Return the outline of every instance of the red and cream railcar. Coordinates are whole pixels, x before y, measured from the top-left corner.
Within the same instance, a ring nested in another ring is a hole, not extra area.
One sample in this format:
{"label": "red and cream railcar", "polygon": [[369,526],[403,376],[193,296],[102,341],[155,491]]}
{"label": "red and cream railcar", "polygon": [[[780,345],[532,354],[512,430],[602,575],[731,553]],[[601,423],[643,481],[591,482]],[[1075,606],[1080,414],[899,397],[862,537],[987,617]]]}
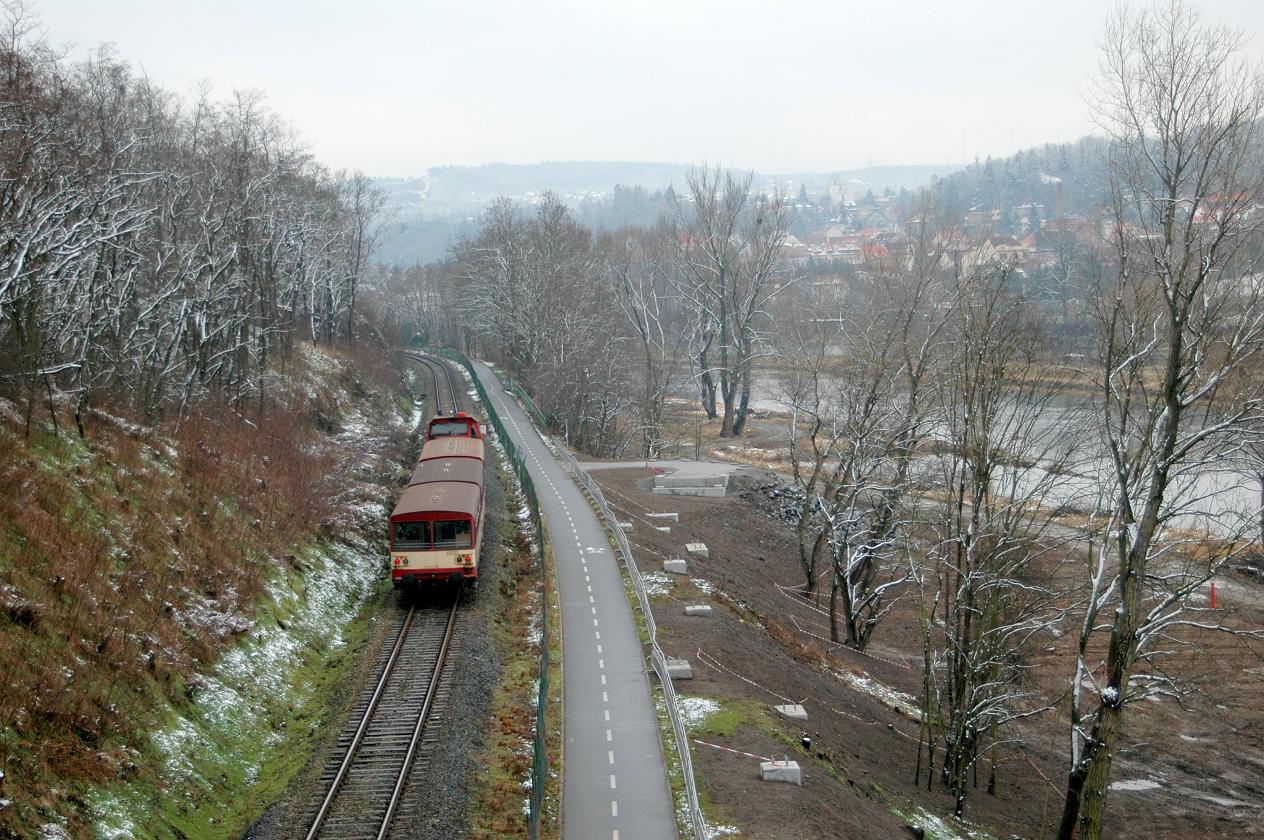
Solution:
{"label": "red and cream railcar", "polygon": [[484,446],[477,420],[463,413],[431,419],[427,429],[427,439],[416,467],[390,518],[391,573],[393,584],[398,587],[447,582],[458,583],[477,581],[483,534],[484,498],[483,475]]}
{"label": "red and cream railcar", "polygon": [[484,494],[481,483],[462,481],[434,481],[410,486],[403,493],[390,518],[391,558],[392,583],[397,587],[443,582],[459,583],[476,581],[483,534]]}

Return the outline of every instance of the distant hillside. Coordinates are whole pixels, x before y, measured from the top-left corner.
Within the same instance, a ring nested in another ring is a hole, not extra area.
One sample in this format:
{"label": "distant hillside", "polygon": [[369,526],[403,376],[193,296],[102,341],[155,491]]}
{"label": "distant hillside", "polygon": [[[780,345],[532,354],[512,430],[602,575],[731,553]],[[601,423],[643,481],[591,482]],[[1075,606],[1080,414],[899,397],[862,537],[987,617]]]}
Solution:
{"label": "distant hillside", "polygon": [[[385,193],[387,207],[394,216],[378,242],[377,259],[392,265],[408,265],[442,260],[451,244],[472,229],[474,221],[487,205],[500,196],[526,201],[549,190],[559,194],[591,228],[606,229],[623,224],[652,224],[663,206],[661,193],[670,185],[682,192],[690,166],[685,164],[642,162],[571,162],[527,164],[490,164],[482,166],[447,166],[431,168],[424,176],[375,179],[375,186]],[[932,165],[880,166],[832,172],[808,172],[755,175],[756,184],[779,183],[797,191],[801,186],[816,194],[835,181],[848,193],[917,190],[958,169],[954,164]]]}
{"label": "distant hillside", "polygon": [[[666,189],[670,184],[680,191],[691,167],[686,164],[643,162],[601,162],[571,161],[530,164],[491,164],[480,166],[445,166],[432,168],[423,177],[379,178],[375,184],[387,194],[389,205],[399,208],[439,213],[480,208],[500,196],[521,198],[553,190],[573,204],[586,197],[608,195],[618,186],[629,188],[639,187],[650,192]],[[878,193],[884,190],[916,189],[929,184],[934,177],[947,175],[960,167],[952,164],[880,166],[828,172],[756,173],[756,183],[789,182],[806,186],[809,191],[823,189],[831,182],[859,184]]]}
{"label": "distant hillside", "polygon": [[803,172],[765,176],[780,181],[795,181],[804,186],[809,193],[822,191],[832,182],[838,181],[846,188],[849,183],[854,186],[847,191],[855,193],[857,184],[863,187],[859,192],[870,190],[878,194],[888,190],[897,192],[903,189],[913,191],[930,185],[935,178],[948,175],[961,169],[961,164],[941,163],[942,164],[882,165],[832,172]]}
{"label": "distant hillside", "polygon": [[1074,143],[1046,145],[1021,151],[1008,157],[977,162],[938,180],[934,188],[945,207],[961,213],[973,208],[1010,210],[1024,204],[1043,204],[1048,217],[1052,217],[1056,208],[1058,182],[1062,183],[1064,210],[1068,216],[1089,215],[1107,199],[1108,183],[1104,160],[1108,141],[1095,137],[1086,137]]}

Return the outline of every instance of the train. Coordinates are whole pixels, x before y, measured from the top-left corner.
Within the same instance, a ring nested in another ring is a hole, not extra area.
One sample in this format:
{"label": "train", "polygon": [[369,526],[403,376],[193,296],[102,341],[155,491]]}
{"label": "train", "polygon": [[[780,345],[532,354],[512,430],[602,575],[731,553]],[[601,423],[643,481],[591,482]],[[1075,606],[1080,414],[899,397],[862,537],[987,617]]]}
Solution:
{"label": "train", "polygon": [[472,586],[477,584],[483,539],[485,504],[483,475],[484,459],[483,435],[476,419],[467,413],[457,412],[433,417],[428,424],[420,457],[389,519],[390,562],[392,583],[397,588],[442,584]]}

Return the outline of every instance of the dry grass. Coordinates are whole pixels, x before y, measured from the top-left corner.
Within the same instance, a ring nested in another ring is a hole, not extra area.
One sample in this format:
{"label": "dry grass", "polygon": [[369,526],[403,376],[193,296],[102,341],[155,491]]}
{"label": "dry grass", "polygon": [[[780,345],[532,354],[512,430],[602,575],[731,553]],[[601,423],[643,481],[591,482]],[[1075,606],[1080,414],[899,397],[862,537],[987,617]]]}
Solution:
{"label": "dry grass", "polygon": [[[74,813],[77,796],[88,786],[126,772],[144,772],[145,720],[165,703],[185,703],[201,684],[198,676],[224,648],[245,631],[274,565],[293,561],[294,548],[326,535],[334,515],[334,492],[345,480],[334,444],[320,429],[319,410],[337,405],[336,392],[354,390],[345,381],[246,418],[221,403],[200,405],[178,430],[142,428],[125,418],[98,411],[88,419],[85,441],[44,430],[26,439],[15,412],[0,409],[0,602],[0,768],[7,774],[0,795],[14,804],[0,813],[0,835],[24,836],[54,811]],[[341,373],[384,402],[394,386],[380,361],[372,359],[370,375],[345,362]]]}
{"label": "dry grass", "polygon": [[540,652],[521,630],[532,625],[535,611],[541,608],[537,597],[540,572],[534,561],[530,547],[521,531],[516,531],[512,548],[505,559],[506,571],[500,583],[500,595],[506,605],[498,622],[497,635],[512,647],[503,678],[493,697],[492,720],[485,755],[495,759],[480,769],[476,796],[471,807],[470,837],[493,838],[527,835],[526,823],[523,817],[524,790],[521,781],[530,775],[535,717],[534,706]]}

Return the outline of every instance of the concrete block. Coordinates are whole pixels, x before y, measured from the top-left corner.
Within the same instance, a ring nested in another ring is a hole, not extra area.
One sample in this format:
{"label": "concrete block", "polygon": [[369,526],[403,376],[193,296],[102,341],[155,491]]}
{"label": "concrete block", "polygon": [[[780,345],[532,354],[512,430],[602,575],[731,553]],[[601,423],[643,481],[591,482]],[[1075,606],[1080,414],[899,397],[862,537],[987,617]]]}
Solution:
{"label": "concrete block", "polygon": [[782,716],[792,720],[801,721],[806,721],[808,718],[805,708],[799,704],[790,704],[786,705],[778,705],[773,708]]}
{"label": "concrete block", "polygon": [[686,605],[685,610],[686,616],[693,616],[710,617],[712,612],[712,607],[709,605]]}
{"label": "concrete block", "polygon": [[760,777],[762,781],[789,783],[802,786],[802,775],[800,765],[795,761],[772,761],[760,763]]}
{"label": "concrete block", "polygon": [[690,554],[701,557],[709,557],[709,551],[707,547],[704,543],[695,542],[693,543],[687,543],[685,547]]}
{"label": "concrete block", "polygon": [[632,532],[633,528],[633,523],[629,522],[619,522],[618,524],[619,528],[625,532]]}
{"label": "concrete block", "polygon": [[669,658],[666,660],[668,675],[673,680],[683,680],[692,679],[692,671],[690,663],[686,660]]}
{"label": "concrete block", "polygon": [[724,497],[727,490],[723,487],[654,487],[651,492],[656,495],[686,496],[705,497]]}
{"label": "concrete block", "polygon": [[655,477],[653,486],[664,488],[689,487],[727,487],[728,475],[721,474],[719,475],[663,475]]}
{"label": "concrete block", "polygon": [[655,530],[665,533],[670,533],[671,531],[670,526],[655,526]]}
{"label": "concrete block", "polygon": [[652,493],[660,495],[679,495],[717,497],[722,497],[726,494],[728,475],[701,476],[679,475],[656,476],[652,489]]}
{"label": "concrete block", "polygon": [[682,575],[687,575],[687,563],[684,559],[672,558],[664,561],[663,566],[664,571],[671,574]]}
{"label": "concrete block", "polygon": [[661,519],[674,522],[679,522],[679,514],[676,512],[662,512],[658,513],[645,513],[646,518],[655,519]]}

